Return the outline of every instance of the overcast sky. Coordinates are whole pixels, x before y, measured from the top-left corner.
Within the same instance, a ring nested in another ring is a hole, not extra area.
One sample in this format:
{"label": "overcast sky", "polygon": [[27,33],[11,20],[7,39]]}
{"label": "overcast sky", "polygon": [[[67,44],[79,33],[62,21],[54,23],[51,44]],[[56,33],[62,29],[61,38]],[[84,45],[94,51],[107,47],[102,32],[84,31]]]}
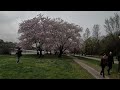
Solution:
{"label": "overcast sky", "polygon": [[101,29],[101,34],[105,34],[105,31],[103,27],[105,19],[111,17],[109,16],[114,16],[114,13],[118,13],[120,16],[120,11],[0,11],[0,39],[2,39],[6,41],[10,41],[14,42],[18,41],[18,33],[19,23],[23,20],[29,19],[34,17],[41,13],[52,18],[56,18],[59,17],[71,23],[74,23],[81,26],[81,28],[82,26],[84,31],[87,27],[88,27],[91,31],[94,24],[99,24]]}

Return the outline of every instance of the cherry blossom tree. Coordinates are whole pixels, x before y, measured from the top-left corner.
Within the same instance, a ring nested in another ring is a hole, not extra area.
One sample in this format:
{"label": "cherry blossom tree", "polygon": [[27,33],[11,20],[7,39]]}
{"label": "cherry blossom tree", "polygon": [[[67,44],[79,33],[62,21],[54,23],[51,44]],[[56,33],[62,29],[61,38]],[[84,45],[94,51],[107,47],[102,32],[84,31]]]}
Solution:
{"label": "cherry blossom tree", "polygon": [[50,18],[46,17],[42,16],[44,15],[39,14],[38,17],[36,17],[32,19],[26,20],[21,23],[20,22],[18,33],[21,33],[21,35],[19,39],[20,41],[20,45],[24,48],[28,47],[32,47],[33,44],[37,45],[36,46],[37,53],[39,50],[40,52],[40,57],[42,54],[42,49],[47,35],[46,31],[48,30],[49,22]]}
{"label": "cherry blossom tree", "polygon": [[20,22],[18,33],[22,34],[21,35],[19,38],[20,41],[20,45],[25,48],[28,47],[32,47],[35,43],[36,47],[36,50],[39,51],[40,51],[40,56],[42,55],[42,51],[43,49],[47,51],[50,51],[50,53],[53,49],[55,52],[59,52],[59,56],[60,58],[62,54],[67,50],[72,50],[72,48],[77,49],[80,43],[79,44],[81,36],[80,35],[81,30],[82,32],[82,27],[79,26],[72,23],[69,23],[59,18],[54,18],[52,19],[48,17],[42,16],[44,15],[39,14],[38,16],[32,19],[26,20],[21,23]]}
{"label": "cherry blossom tree", "polygon": [[71,45],[76,42],[78,45],[78,43],[80,39],[80,31],[82,31],[82,27],[79,26],[72,23],[69,23],[59,18],[55,18],[57,19],[53,19],[55,20],[55,24],[53,26],[52,35],[55,47],[56,47],[57,50],[58,48],[59,53],[59,57],[61,57],[61,56],[64,52],[65,50],[69,50],[70,47],[75,47]]}

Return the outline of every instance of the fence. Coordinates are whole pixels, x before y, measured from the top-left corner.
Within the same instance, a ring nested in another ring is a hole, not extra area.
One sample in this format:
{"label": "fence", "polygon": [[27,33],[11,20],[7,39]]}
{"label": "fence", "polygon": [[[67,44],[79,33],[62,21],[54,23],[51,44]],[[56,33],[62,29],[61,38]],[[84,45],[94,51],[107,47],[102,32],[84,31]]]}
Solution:
{"label": "fence", "polygon": [[[36,54],[38,52],[35,50],[22,50],[22,54]],[[16,54],[16,51],[18,50],[15,50],[11,52],[12,55]]]}

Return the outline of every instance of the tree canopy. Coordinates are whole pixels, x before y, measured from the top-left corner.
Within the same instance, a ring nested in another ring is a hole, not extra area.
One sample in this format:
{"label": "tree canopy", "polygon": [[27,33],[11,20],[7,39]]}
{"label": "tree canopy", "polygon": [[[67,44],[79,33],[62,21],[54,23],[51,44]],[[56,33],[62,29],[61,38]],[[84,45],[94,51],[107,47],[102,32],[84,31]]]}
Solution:
{"label": "tree canopy", "polygon": [[[22,34],[21,35],[19,38],[20,42],[19,45],[20,45],[24,48],[30,48],[34,45],[32,44],[36,44],[36,50],[39,50],[41,52],[43,50],[51,51],[52,50],[59,52],[59,56],[60,58],[62,54],[67,50],[73,50],[73,48],[79,47],[80,39],[81,37],[80,32],[82,31],[82,27],[79,26],[74,24],[75,23],[68,23],[68,22],[63,20],[60,18],[52,18],[46,17],[41,14],[37,15],[39,16],[33,18],[33,19],[26,20],[21,23],[20,22],[18,33]],[[41,56],[41,53],[40,54]]]}

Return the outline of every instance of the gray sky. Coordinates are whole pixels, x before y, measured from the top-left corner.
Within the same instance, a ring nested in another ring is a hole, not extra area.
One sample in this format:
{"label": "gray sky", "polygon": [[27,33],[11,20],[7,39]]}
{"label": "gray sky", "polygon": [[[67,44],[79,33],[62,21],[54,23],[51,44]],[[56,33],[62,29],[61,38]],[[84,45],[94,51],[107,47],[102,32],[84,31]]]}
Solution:
{"label": "gray sky", "polygon": [[87,27],[88,27],[91,31],[94,24],[99,24],[101,29],[101,34],[105,34],[105,31],[103,26],[104,24],[105,19],[111,17],[109,16],[114,16],[114,13],[118,13],[120,16],[120,11],[0,11],[0,39],[2,39],[6,41],[10,41],[14,42],[18,41],[18,36],[17,32],[19,27],[19,23],[23,20],[29,19],[34,17],[41,13],[52,18],[56,18],[59,17],[71,23],[74,23],[81,26],[81,28],[82,26],[84,31]]}

